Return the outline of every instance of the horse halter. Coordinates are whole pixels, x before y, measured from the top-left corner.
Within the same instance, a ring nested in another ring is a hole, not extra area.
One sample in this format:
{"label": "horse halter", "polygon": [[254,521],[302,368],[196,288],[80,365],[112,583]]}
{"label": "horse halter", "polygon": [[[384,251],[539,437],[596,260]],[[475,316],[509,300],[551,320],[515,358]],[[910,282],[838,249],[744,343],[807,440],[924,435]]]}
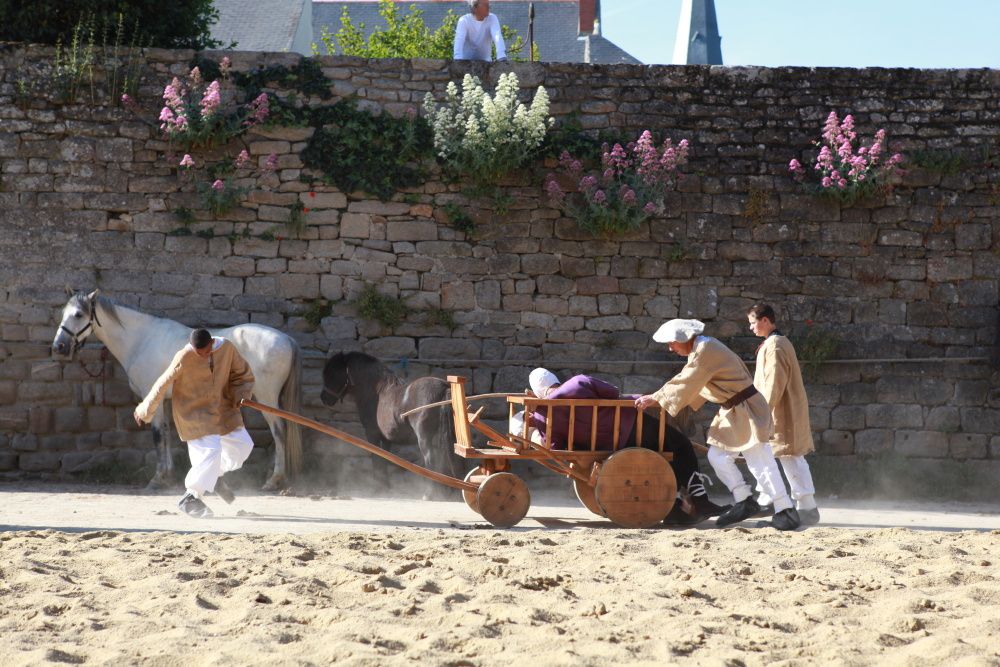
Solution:
{"label": "horse halter", "polygon": [[330,395],[334,397],[334,403],[340,402],[349,390],[354,386],[351,378],[349,369],[345,367],[345,374],[346,378],[343,387],[337,392],[326,390]]}
{"label": "horse halter", "polygon": [[90,317],[87,322],[87,324],[78,331],[74,332],[68,328],[62,323],[60,323],[59,329],[67,334],[73,340],[73,346],[71,354],[75,354],[83,344],[84,341],[95,323],[99,326],[102,326],[97,315],[96,304],[92,300],[90,303]]}

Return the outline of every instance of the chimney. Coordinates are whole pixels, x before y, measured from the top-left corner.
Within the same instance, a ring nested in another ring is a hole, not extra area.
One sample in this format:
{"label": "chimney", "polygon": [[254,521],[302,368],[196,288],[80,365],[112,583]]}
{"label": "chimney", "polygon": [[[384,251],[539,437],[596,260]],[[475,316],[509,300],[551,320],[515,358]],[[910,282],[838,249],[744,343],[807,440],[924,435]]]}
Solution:
{"label": "chimney", "polygon": [[590,34],[594,32],[595,21],[597,12],[597,6],[598,0],[579,0],[578,6],[579,8],[579,35]]}

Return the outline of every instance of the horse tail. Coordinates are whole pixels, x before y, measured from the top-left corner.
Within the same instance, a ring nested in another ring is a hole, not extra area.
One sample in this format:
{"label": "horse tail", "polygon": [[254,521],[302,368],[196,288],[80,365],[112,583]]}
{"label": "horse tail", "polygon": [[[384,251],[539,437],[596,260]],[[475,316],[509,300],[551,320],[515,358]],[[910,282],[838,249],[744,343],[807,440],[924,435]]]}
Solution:
{"label": "horse tail", "polygon": [[434,446],[442,453],[442,462],[450,469],[441,471],[460,479],[464,477],[462,458],[454,452],[456,437],[451,405],[446,405],[439,408],[439,427],[437,431],[437,441]]}
{"label": "horse tail", "polygon": [[[298,343],[292,340],[292,361],[289,373],[282,387],[279,399],[279,406],[288,412],[299,413],[301,404],[301,375],[302,365],[301,352]],[[302,447],[301,426],[297,423],[285,420],[285,464],[288,474],[293,477],[301,470],[302,460]]]}

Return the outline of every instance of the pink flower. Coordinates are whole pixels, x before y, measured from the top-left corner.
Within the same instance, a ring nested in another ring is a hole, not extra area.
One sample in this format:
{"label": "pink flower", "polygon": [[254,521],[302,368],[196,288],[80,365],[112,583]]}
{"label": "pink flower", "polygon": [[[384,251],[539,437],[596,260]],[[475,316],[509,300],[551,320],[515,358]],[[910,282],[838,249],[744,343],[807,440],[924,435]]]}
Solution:
{"label": "pink flower", "polygon": [[804,171],[804,169],[801,164],[797,159],[792,159],[789,163],[788,167],[790,171],[794,173],[798,173]]}
{"label": "pink flower", "polygon": [[593,175],[589,175],[582,178],[579,184],[579,189],[584,192],[591,190],[597,186],[597,179]]}
{"label": "pink flower", "polygon": [[546,191],[548,194],[551,201],[557,204],[561,203],[565,199],[565,194],[555,179],[550,176],[550,180],[546,183]]}
{"label": "pink flower", "polygon": [[823,177],[821,181],[821,183],[822,187],[827,188],[831,187],[832,183],[832,181],[830,177]]}
{"label": "pink flower", "polygon": [[837,184],[840,189],[845,189],[848,183],[845,179],[840,179]]}
{"label": "pink flower", "polygon": [[626,206],[631,207],[635,205],[636,201],[636,195],[635,191],[631,189],[626,187],[624,192],[621,196],[622,201]]}
{"label": "pink flower", "polygon": [[605,192],[602,190],[597,190],[593,195],[593,202],[600,206],[605,206],[607,198]]}
{"label": "pink flower", "polygon": [[653,202],[647,202],[643,208],[644,212],[650,215],[657,214],[658,208]]}
{"label": "pink flower", "polygon": [[189,80],[194,88],[196,89],[200,86],[203,81],[200,70],[197,66],[191,69],[189,76]]}
{"label": "pink flower", "polygon": [[186,168],[190,168],[195,166],[195,163],[190,154],[185,154],[179,163],[179,166]]}
{"label": "pink flower", "polygon": [[262,93],[247,105],[248,112],[248,118],[244,121],[244,125],[251,126],[262,123],[266,120],[269,114],[269,101],[266,93]]}
{"label": "pink flower", "polygon": [[217,191],[221,191],[225,189],[225,184],[221,179],[217,179],[211,185],[212,189]]}
{"label": "pink flower", "polygon": [[230,57],[226,56],[221,60],[220,67],[220,72],[224,77],[228,77],[229,73],[231,69],[231,62]]}
{"label": "pink flower", "polygon": [[201,112],[202,118],[209,118],[215,115],[221,103],[220,89],[218,81],[213,81],[207,88],[205,93],[201,101]]}
{"label": "pink flower", "polygon": [[251,159],[246,149],[243,149],[238,155],[235,160],[235,164],[236,168],[241,169],[245,167],[250,163]]}
{"label": "pink flower", "polygon": [[265,170],[269,171],[273,171],[277,168],[278,164],[278,158],[276,154],[272,153],[265,159]]}

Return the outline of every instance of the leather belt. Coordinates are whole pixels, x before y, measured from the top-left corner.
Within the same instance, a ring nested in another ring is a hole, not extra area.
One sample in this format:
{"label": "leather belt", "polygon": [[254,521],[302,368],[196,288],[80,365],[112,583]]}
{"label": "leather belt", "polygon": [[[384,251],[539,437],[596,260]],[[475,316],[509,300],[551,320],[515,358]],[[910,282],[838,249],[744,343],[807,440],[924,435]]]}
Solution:
{"label": "leather belt", "polygon": [[731,409],[746,401],[758,392],[754,385],[750,385],[739,392],[723,403],[722,406],[725,409]]}

